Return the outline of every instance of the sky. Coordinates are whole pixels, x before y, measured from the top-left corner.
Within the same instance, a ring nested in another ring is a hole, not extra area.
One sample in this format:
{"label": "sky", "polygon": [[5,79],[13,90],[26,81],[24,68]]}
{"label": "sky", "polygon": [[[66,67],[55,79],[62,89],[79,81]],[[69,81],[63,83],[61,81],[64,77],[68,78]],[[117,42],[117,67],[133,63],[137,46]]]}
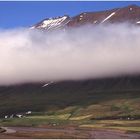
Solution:
{"label": "sky", "polygon": [[97,1],[90,1],[86,2],[82,1],[57,1],[32,1],[19,1],[9,2],[11,1],[4,2],[0,1],[0,27],[1,29],[6,28],[11,28],[24,27],[28,27],[33,25],[37,23],[46,18],[47,18],[66,15],[73,16],[74,16],[82,12],[98,11],[103,10],[110,9],[114,8],[128,6],[126,5],[136,4],[140,6],[140,1],[135,2],[133,1],[128,1],[130,2],[124,1],[120,2],[120,1],[117,2],[113,1],[115,2]]}

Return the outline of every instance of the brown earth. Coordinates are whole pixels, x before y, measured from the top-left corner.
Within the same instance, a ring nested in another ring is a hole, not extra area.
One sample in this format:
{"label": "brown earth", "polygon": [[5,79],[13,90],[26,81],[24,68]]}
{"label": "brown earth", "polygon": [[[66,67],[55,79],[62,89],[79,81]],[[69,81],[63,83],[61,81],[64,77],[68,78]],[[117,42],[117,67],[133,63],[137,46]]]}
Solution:
{"label": "brown earth", "polygon": [[136,139],[140,138],[140,133],[126,133],[125,131],[104,129],[92,129],[84,128],[72,127],[73,126],[66,128],[54,128],[56,127],[49,128],[31,127],[8,127],[8,129],[16,131],[17,132],[9,133],[2,133],[0,134],[0,138],[75,138],[87,138],[106,139]]}

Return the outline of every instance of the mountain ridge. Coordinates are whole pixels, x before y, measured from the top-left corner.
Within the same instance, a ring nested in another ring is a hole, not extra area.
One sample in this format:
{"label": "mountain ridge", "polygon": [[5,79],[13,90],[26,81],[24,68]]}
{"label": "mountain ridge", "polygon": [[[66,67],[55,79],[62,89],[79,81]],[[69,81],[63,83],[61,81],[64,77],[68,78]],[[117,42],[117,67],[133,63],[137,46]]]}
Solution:
{"label": "mountain ridge", "polygon": [[119,23],[126,22],[131,23],[135,25],[139,25],[140,21],[140,7],[134,4],[135,5],[129,5],[125,7],[119,8],[115,8],[107,10],[91,12],[83,12],[79,14],[72,17],[71,17],[67,15],[51,18],[46,18],[43,20],[32,26],[31,25],[31,29],[51,30],[56,29],[64,29],[68,27],[75,27],[87,24],[90,24],[94,26],[98,24],[111,23]]}

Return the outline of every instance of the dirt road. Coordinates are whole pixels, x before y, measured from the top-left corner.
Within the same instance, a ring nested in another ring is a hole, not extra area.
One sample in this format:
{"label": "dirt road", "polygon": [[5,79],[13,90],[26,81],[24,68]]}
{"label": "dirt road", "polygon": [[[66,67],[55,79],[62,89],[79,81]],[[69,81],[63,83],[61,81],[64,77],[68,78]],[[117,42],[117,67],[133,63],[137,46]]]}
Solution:
{"label": "dirt road", "polygon": [[[71,129],[53,128],[48,128],[32,127],[4,127],[2,128],[6,130],[5,135],[12,136],[17,133],[18,134],[25,134],[26,132],[26,137],[28,138],[28,136],[27,134],[36,134],[41,133],[45,134],[48,139],[47,133],[53,132],[52,133],[52,135],[57,133],[61,134],[62,133],[66,135],[67,136],[73,136],[80,138],[80,134],[81,136],[81,138],[89,138],[94,139],[92,138],[100,139],[104,138],[109,139],[116,139],[114,138],[121,139],[139,139],[140,137],[140,133],[126,133],[122,131],[116,130],[104,130],[88,129],[79,129],[75,128]],[[56,135],[56,138],[59,138],[59,136]],[[49,134],[50,138],[52,137]],[[81,135],[82,134],[84,135]]]}

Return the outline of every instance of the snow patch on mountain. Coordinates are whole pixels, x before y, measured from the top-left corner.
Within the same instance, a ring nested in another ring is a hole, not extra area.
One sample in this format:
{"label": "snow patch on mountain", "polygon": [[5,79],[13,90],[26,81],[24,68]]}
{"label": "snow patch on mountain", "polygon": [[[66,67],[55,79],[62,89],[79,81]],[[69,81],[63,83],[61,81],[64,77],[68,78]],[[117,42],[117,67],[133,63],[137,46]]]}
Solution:
{"label": "snow patch on mountain", "polygon": [[131,12],[133,9],[132,7],[128,9],[130,9]]}
{"label": "snow patch on mountain", "polygon": [[115,15],[115,12],[112,13],[101,22],[102,23],[103,23],[109,19],[114,15]]}
{"label": "snow patch on mountain", "polygon": [[135,22],[138,24],[140,24],[140,21]]}
{"label": "snow patch on mountain", "polygon": [[[65,23],[68,23],[69,19],[68,21],[69,17],[67,16],[64,16],[56,18],[51,18],[44,20],[40,23],[37,25],[35,27],[39,29],[51,29],[55,28],[55,29],[65,25]],[[34,25],[33,27],[31,28],[34,28]]]}
{"label": "snow patch on mountain", "polygon": [[53,83],[52,81],[50,82],[49,82],[43,85],[42,87],[45,87]]}
{"label": "snow patch on mountain", "polygon": [[95,25],[97,22],[97,20],[95,20],[94,23]]}

